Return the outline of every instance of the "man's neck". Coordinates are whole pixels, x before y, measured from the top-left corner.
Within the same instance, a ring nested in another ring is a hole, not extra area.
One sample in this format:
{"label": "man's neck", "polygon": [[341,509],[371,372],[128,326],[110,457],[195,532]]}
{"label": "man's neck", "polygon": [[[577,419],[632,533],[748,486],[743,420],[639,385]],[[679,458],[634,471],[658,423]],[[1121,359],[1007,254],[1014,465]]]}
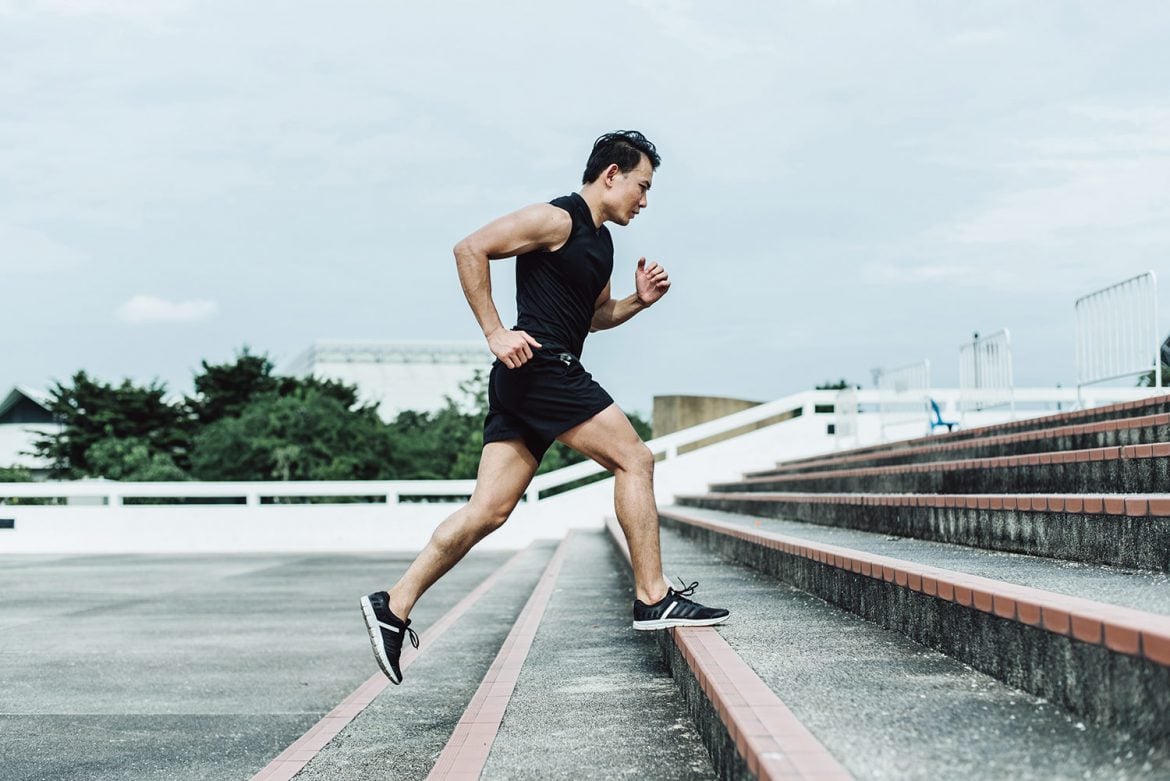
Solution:
{"label": "man's neck", "polygon": [[602,194],[596,186],[591,183],[582,187],[579,193],[589,207],[595,228],[600,229],[601,225],[606,221],[602,204]]}

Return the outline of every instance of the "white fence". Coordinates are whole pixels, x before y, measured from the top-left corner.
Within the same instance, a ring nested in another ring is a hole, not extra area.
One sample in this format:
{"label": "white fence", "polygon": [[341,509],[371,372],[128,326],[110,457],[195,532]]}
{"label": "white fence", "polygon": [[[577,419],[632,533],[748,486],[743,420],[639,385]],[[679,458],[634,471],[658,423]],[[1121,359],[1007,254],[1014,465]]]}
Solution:
{"label": "white fence", "polygon": [[888,370],[882,369],[878,375],[879,411],[882,439],[916,436],[930,433],[930,403],[931,384],[929,359]]}
{"label": "white fence", "polygon": [[964,423],[968,413],[1005,406],[1009,407],[1009,414],[1014,420],[1015,410],[1012,353],[1009,329],[1005,329],[984,337],[977,337],[971,342],[960,346],[960,410]]}
{"label": "white fence", "polygon": [[834,403],[835,421],[835,426],[834,430],[836,447],[840,449],[851,444],[856,444],[858,439],[858,420],[859,412],[858,393],[856,388],[850,387],[839,391]]}
{"label": "white fence", "polygon": [[1081,297],[1075,301],[1076,325],[1076,377],[1078,397],[1083,386],[1154,372],[1155,377],[1154,389],[1161,387],[1161,369],[1156,276],[1152,270]]}
{"label": "white fence", "polygon": [[[104,481],[40,483],[0,483],[0,553],[218,552],[419,550],[435,528],[473,490],[473,481],[163,483],[124,483]],[[705,492],[709,483],[736,479],[745,472],[771,467],[775,462],[831,452],[835,445],[827,429],[834,416],[822,410],[838,401],[837,391],[808,391],[647,442],[659,459],[654,479],[658,504],[668,505],[678,493]],[[537,538],[559,537],[571,527],[600,527],[604,517],[613,513],[613,478],[566,491],[576,480],[602,472],[594,464],[580,464],[539,476],[509,522],[483,542],[483,548],[518,548]],[[1016,388],[1017,413],[1022,417],[1072,409],[1077,399],[1076,388]],[[883,391],[857,391],[856,444],[861,447],[882,439],[878,409]],[[1150,395],[1148,389],[1096,387],[1083,390],[1086,405],[1131,401]],[[933,389],[931,393],[945,411],[956,410],[959,389]],[[970,414],[969,425],[976,426],[1005,421],[1005,412],[991,410]],[[919,412],[905,436],[922,435],[924,413]]]}

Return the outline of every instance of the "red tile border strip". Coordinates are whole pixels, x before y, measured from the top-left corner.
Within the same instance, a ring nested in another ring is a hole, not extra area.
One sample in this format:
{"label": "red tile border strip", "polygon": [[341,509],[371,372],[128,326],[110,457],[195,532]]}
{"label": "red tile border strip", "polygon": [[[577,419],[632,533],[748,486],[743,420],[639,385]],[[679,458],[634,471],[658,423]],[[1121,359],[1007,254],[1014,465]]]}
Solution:
{"label": "red tile border strip", "polygon": [[520,673],[553,592],[565,558],[568,545],[574,535],[571,529],[557,548],[480,685],[471,700],[427,778],[432,779],[478,779],[483,771]]}
{"label": "red tile border strip", "polygon": [[[980,440],[997,439],[1002,436],[1007,443],[1025,441],[1035,431],[1051,431],[1055,428],[1043,428],[1011,433],[1014,429],[1045,422],[1056,424],[1055,429],[1096,426],[1153,417],[1152,425],[1164,425],[1170,422],[1170,416],[1166,413],[1153,413],[1137,418],[1124,418],[1120,420],[1083,424],[1073,423],[1080,418],[1116,412],[1123,413],[1145,406],[1149,407],[1170,402],[1170,395],[1151,396],[1134,403],[1120,403],[1071,412],[1029,418],[946,433],[886,444],[870,445],[842,452],[832,458],[863,456],[869,457],[890,453],[899,454],[924,447],[947,445],[964,445]],[[828,460],[823,454],[780,462],[776,467],[804,466]]]}
{"label": "red tile border strip", "polygon": [[[749,472],[744,477],[749,478],[780,476],[790,472],[794,469],[818,466],[841,466],[889,456],[904,457],[914,457],[950,451],[1001,445],[1011,445],[1039,441],[1046,439],[1153,427],[1170,423],[1170,415],[1159,414],[1086,424],[1067,425],[1040,429],[1014,434],[1003,434],[984,437],[973,437],[952,442],[937,442],[905,448],[871,452],[844,453],[814,457],[806,461],[797,461],[779,464],[774,468]],[[1152,445],[1126,446],[1130,453],[1136,452],[1140,458],[1152,455]]]}
{"label": "red tile border strip", "polygon": [[[251,781],[288,781],[303,769],[316,754],[372,702],[390,684],[385,675],[380,672],[369,678],[302,736],[295,741],[252,777]],[[519,551],[489,575],[421,635],[419,649],[406,646],[399,666],[405,671],[428,645],[432,644],[493,587],[500,577],[514,567],[531,546]]]}
{"label": "red tile border strip", "polygon": [[[934,584],[937,598],[1034,626],[1036,610],[1040,610],[1043,629],[1088,643],[1107,646],[1116,652],[1142,657],[1161,665],[1170,666],[1170,617],[949,570],[757,529],[751,535],[771,541],[798,546],[801,550],[794,555],[829,564],[838,556],[862,561],[862,575],[893,582],[895,572],[913,573]],[[737,525],[688,515],[677,510],[660,510],[660,515],[720,534],[751,541],[748,533]]]}
{"label": "red tile border strip", "polygon": [[[750,771],[763,781],[780,781],[784,779],[823,779],[827,781],[844,781],[854,778],[711,626],[669,629],[673,641],[716,711]],[[606,520],[606,527],[628,562],[629,553],[625,538],[613,517]]]}
{"label": "red tile border strip", "polygon": [[1017,510],[1022,511],[1055,513],[1124,514],[1133,517],[1165,517],[1170,515],[1170,494],[1065,495],[1029,494],[871,494],[854,493],[846,494],[815,494],[795,492],[717,492],[717,493],[677,495],[678,499],[705,499],[798,504],[811,504],[951,508],[964,509],[989,509],[996,512]]}

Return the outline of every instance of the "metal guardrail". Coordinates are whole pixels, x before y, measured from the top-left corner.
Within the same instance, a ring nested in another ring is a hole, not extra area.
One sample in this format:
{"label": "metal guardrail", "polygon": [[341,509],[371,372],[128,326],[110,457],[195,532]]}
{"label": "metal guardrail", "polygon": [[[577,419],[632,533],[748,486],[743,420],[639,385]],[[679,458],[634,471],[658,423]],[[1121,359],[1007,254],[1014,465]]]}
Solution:
{"label": "metal guardrail", "polygon": [[856,444],[858,440],[858,428],[859,406],[857,389],[850,387],[838,391],[834,404],[835,420],[834,432],[836,447],[840,449],[846,446],[847,441],[852,440],[852,444]]}
{"label": "metal guardrail", "polygon": [[1075,301],[1076,327],[1076,380],[1079,400],[1083,386],[1154,372],[1154,389],[1160,388],[1162,381],[1156,274],[1151,270],[1081,297]]}
{"label": "metal guardrail", "polygon": [[1015,407],[1012,353],[1010,332],[1007,328],[987,336],[977,337],[971,342],[960,346],[960,413],[963,419],[968,413],[1004,406],[1009,407],[1011,418],[1015,418]]}
{"label": "metal guardrail", "polygon": [[[925,434],[930,432],[930,410],[929,405],[931,389],[930,360],[923,361],[891,369],[880,369],[877,380],[879,395],[879,411],[882,440],[886,439],[891,429],[915,426],[920,423],[925,427]],[[914,431],[914,435],[924,432]]]}

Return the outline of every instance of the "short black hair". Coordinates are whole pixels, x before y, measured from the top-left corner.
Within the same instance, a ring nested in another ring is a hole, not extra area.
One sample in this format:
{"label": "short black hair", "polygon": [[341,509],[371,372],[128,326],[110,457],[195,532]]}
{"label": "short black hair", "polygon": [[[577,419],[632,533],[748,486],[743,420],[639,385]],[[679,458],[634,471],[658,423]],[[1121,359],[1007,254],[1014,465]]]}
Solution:
{"label": "short black hair", "polygon": [[661,159],[654,145],[642,133],[632,130],[619,130],[600,136],[595,142],[584,171],[582,183],[588,184],[596,180],[609,165],[617,164],[621,173],[627,173],[638,166],[644,154],[655,170],[660,165]]}

